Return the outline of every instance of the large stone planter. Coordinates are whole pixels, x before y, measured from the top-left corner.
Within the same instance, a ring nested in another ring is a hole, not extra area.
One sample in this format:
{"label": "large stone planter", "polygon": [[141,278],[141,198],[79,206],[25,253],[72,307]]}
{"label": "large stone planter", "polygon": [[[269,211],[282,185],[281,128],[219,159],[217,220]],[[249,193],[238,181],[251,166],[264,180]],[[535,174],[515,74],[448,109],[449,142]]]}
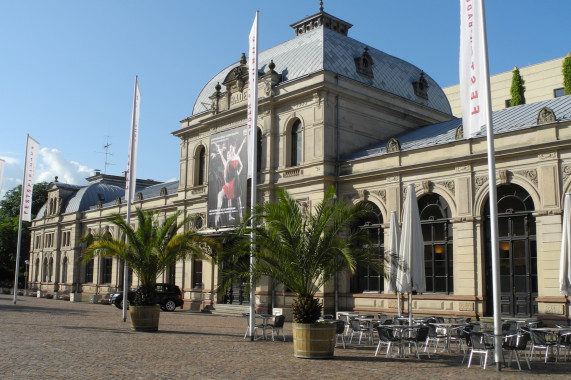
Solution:
{"label": "large stone planter", "polygon": [[154,332],[158,331],[160,312],[160,305],[146,306],[134,306],[130,305],[129,308],[130,319],[131,325],[131,329],[135,331],[148,332]]}
{"label": "large stone planter", "polygon": [[316,359],[328,359],[333,357],[336,334],[336,324],[330,323],[323,323],[307,324],[293,323],[293,336],[294,356],[299,358]]}

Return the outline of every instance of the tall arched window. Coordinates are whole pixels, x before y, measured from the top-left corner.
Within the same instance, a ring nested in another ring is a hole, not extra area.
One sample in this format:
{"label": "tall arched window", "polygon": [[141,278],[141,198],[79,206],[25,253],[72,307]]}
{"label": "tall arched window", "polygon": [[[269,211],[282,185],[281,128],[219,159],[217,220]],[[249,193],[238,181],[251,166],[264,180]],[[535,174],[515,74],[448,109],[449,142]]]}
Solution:
{"label": "tall arched window", "polygon": [[34,275],[34,282],[38,282],[39,275],[40,269],[40,261],[38,257],[35,262]]}
{"label": "tall arched window", "polygon": [[47,258],[44,258],[43,261],[43,265],[42,269],[41,280],[42,282],[46,282],[48,277],[48,263]]}
{"label": "tall arched window", "polygon": [[54,263],[53,258],[50,258],[49,260],[48,277],[48,281],[50,282],[54,282]]}
{"label": "tall arched window", "polygon": [[426,288],[427,292],[443,293],[449,294],[453,293],[453,232],[452,225],[450,221],[451,216],[451,212],[447,203],[442,196],[435,194],[427,194],[418,200],[424,243],[425,270],[426,280]]}
{"label": "tall arched window", "polygon": [[[538,314],[538,305],[536,299],[538,295],[537,262],[538,256],[536,240],[536,223],[534,214],[534,203],[529,193],[519,185],[510,184],[497,187],[497,199],[500,276],[500,307],[502,315],[512,317],[529,317]],[[485,220],[483,232],[484,236],[485,262],[486,288],[486,315],[492,315],[493,309],[491,243],[489,216],[489,198],[483,209]]]}
{"label": "tall arched window", "polygon": [[66,257],[64,257],[62,261],[61,279],[61,283],[67,283],[67,274],[68,262],[68,258]]}
{"label": "tall arched window", "polygon": [[[383,276],[368,266],[362,265],[357,267],[355,274],[351,277],[350,284],[350,290],[352,293],[375,292],[382,292],[384,289],[384,280]],[[366,231],[373,246],[378,252],[379,257],[382,257],[384,253],[384,233],[381,226],[383,222],[382,214],[377,206],[371,203],[374,209],[374,215],[371,215],[369,218],[362,220],[360,224],[356,227]]]}
{"label": "tall arched window", "polygon": [[92,258],[92,259],[88,261],[86,265],[85,280],[86,283],[93,283],[94,263],[94,258]]}
{"label": "tall arched window", "polygon": [[301,164],[302,158],[302,133],[301,122],[300,120],[296,120],[293,125],[291,129],[291,157],[290,166],[297,166]]}
{"label": "tall arched window", "polygon": [[263,155],[262,148],[263,150],[262,143],[262,132],[258,127],[257,130],[257,155],[256,170],[258,174],[261,170],[262,164],[262,153]]}
{"label": "tall arched window", "polygon": [[205,148],[201,147],[199,154],[198,176],[198,185],[202,185],[205,183],[206,173],[206,165]]}

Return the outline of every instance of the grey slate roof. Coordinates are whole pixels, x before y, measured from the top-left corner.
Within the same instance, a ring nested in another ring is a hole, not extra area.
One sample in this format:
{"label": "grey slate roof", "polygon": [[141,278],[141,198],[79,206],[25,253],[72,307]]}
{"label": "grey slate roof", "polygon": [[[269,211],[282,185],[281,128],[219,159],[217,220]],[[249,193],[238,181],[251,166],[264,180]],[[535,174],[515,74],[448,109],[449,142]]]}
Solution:
{"label": "grey slate roof", "polygon": [[[275,70],[283,76],[285,81],[292,81],[310,74],[326,70],[354,80],[373,87],[447,114],[451,114],[451,110],[448,100],[440,87],[426,72],[424,76],[428,84],[428,101],[418,97],[414,94],[412,83],[418,80],[422,71],[414,65],[385,53],[353,39],[323,27],[319,27],[309,32],[297,36],[290,40],[259,53],[258,59],[260,71],[268,71],[267,66],[273,60],[276,66]],[[232,69],[240,64],[235,62],[218,73],[206,84],[198,96],[192,111],[192,115],[197,115],[209,110],[210,101],[209,97],[214,93],[216,84],[221,83]],[[369,48],[368,52],[374,63],[372,67],[374,78],[370,78],[357,73],[354,60],[363,54],[365,47]]]}
{"label": "grey slate roof", "polygon": [[[539,111],[545,107],[552,109],[558,122],[571,121],[571,95],[503,109],[492,112],[492,118],[494,134],[501,134],[531,128],[538,126],[537,117]],[[408,132],[394,136],[400,143],[401,151],[408,151],[455,142],[455,136],[456,128],[463,123],[461,117],[444,122],[430,125]],[[389,138],[362,150],[344,157],[348,161],[379,156],[387,154],[386,148]],[[482,127],[481,131],[474,138],[486,136],[486,128]]]}
{"label": "grey slate roof", "polygon": [[68,203],[63,214],[73,213],[87,210],[101,201],[103,203],[109,202],[123,195],[125,191],[124,188],[115,185],[111,185],[100,182],[93,182],[84,187],[82,187]]}
{"label": "grey slate roof", "polygon": [[[160,197],[161,189],[165,187],[168,195],[175,194],[178,190],[179,180],[169,182],[156,184],[142,189],[138,189],[135,194],[140,192],[143,196],[143,200],[147,200]],[[112,199],[103,204],[103,207],[114,206],[115,204],[115,198]],[[121,197],[121,202],[124,203],[126,202],[124,195],[124,188]],[[97,207],[97,203],[89,207],[92,209]]]}

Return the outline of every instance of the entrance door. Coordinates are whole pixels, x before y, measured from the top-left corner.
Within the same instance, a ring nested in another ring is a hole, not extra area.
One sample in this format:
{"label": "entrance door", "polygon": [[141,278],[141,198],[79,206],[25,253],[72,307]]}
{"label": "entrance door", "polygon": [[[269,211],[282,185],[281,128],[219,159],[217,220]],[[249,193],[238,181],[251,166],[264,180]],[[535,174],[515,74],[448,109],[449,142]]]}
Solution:
{"label": "entrance door", "polygon": [[[537,287],[537,255],[535,225],[535,219],[532,213],[534,209],[533,202],[527,192],[519,186],[514,184],[498,187],[498,213],[500,280],[500,306],[502,315],[510,317],[529,317],[538,313],[536,299],[538,294]],[[486,214],[486,222],[484,226],[485,246],[486,290],[486,315],[493,315],[492,275],[489,215],[489,203],[487,203],[484,210]]]}

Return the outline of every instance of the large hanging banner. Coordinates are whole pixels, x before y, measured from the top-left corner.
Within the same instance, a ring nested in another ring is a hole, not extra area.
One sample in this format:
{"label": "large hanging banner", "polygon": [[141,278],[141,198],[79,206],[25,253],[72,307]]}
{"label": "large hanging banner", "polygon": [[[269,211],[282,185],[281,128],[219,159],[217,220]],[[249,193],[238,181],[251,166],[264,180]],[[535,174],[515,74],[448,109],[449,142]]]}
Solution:
{"label": "large hanging banner", "polygon": [[247,141],[247,125],[212,135],[210,140],[208,182],[208,215],[207,226],[216,229],[223,227],[229,227],[237,225],[242,219],[247,202],[247,164],[248,160]]}

